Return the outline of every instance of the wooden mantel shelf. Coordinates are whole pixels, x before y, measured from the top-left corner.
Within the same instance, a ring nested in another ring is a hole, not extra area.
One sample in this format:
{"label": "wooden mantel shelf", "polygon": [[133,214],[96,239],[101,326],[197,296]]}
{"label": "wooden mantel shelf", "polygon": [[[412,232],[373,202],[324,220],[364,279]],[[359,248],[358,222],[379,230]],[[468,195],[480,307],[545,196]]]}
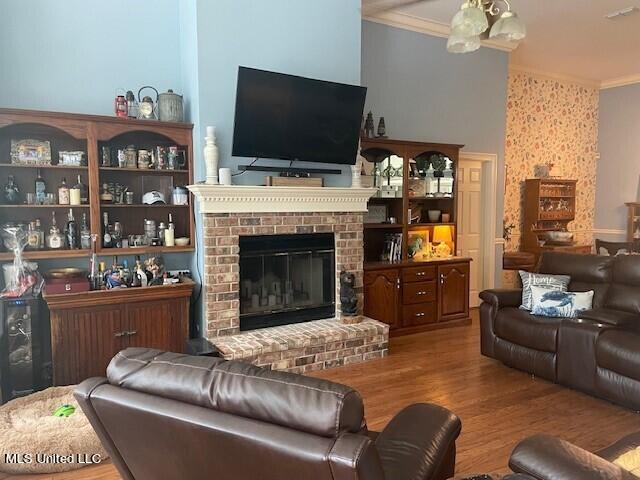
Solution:
{"label": "wooden mantel shelf", "polygon": [[294,212],[366,212],[368,199],[377,191],[373,188],[311,187],[268,186],[249,186],[239,185],[229,186],[200,183],[186,187],[195,195],[199,204],[201,213],[251,213]]}
{"label": "wooden mantel shelf", "polygon": [[147,301],[162,300],[190,296],[196,283],[189,279],[184,279],[181,283],[169,285],[154,286],[130,288],[117,288],[109,290],[98,290],[85,292],[47,295],[46,292],[43,296],[50,310],[74,308],[79,308],[102,305],[112,305],[126,302]]}

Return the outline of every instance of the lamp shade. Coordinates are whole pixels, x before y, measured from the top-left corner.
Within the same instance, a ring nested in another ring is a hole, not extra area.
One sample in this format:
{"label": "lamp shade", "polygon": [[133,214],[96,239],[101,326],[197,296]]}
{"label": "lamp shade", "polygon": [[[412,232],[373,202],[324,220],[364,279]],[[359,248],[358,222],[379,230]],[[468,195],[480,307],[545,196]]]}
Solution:
{"label": "lamp shade", "polygon": [[452,227],[449,225],[438,225],[434,227],[433,239],[433,243],[445,243],[450,244],[453,242],[452,233]]}
{"label": "lamp shade", "polygon": [[447,42],[447,48],[448,52],[453,53],[467,53],[475,51],[480,48],[481,44],[479,36],[463,36],[457,33],[454,29],[451,33]]}
{"label": "lamp shade", "polygon": [[468,36],[475,36],[479,35],[488,29],[489,25],[486,14],[481,4],[476,4],[468,2],[465,2],[460,9],[454,16],[451,23],[451,31],[456,30],[461,34]]}
{"label": "lamp shade", "polygon": [[526,37],[526,27],[519,17],[514,13],[510,11],[505,11],[491,28],[489,36],[490,38],[495,39],[511,41],[520,41]]}

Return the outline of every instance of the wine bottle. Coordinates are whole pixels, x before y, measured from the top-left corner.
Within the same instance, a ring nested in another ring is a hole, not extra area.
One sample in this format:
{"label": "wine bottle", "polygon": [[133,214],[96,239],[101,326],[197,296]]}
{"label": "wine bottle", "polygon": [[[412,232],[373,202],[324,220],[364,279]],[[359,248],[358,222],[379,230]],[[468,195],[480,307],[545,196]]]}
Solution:
{"label": "wine bottle", "polygon": [[35,198],[36,204],[41,205],[45,204],[46,192],[46,183],[44,179],[41,175],[41,171],[38,167],[37,171],[37,175],[35,181]]}
{"label": "wine bottle", "polygon": [[86,212],[82,214],[82,219],[80,231],[80,249],[91,249],[91,232],[87,222]]}
{"label": "wine bottle", "polygon": [[68,214],[68,220],[66,228],[66,237],[67,245],[69,249],[78,249],[78,227],[73,215],[73,211],[70,207]]}
{"label": "wine bottle", "polygon": [[80,199],[80,204],[87,204],[88,202],[88,187],[82,182],[80,173],[77,177],[77,182],[75,186],[73,188],[79,191]]}
{"label": "wine bottle", "polygon": [[104,228],[103,235],[103,248],[108,248],[112,247],[112,238],[109,229],[109,224],[108,213],[104,211],[103,216],[103,230]]}

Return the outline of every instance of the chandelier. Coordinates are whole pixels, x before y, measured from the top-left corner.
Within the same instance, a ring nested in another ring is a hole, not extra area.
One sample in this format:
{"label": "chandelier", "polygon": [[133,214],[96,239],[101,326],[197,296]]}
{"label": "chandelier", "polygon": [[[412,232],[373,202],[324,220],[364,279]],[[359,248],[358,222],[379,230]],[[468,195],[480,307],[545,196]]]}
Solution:
{"label": "chandelier", "polygon": [[[451,22],[451,30],[447,45],[447,50],[452,53],[464,53],[473,52],[481,47],[481,35],[489,30],[488,38],[496,40],[519,41],[526,37],[526,26],[512,10],[509,0],[467,0],[453,18]],[[497,19],[490,28],[489,17]],[[501,7],[502,3],[506,7]]]}

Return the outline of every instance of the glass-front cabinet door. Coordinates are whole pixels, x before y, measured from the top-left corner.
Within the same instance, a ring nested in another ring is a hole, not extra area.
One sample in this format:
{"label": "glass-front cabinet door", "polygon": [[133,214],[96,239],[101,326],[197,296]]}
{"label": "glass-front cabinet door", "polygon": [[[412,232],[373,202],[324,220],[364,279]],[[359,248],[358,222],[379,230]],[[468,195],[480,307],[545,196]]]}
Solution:
{"label": "glass-front cabinet door", "polygon": [[455,167],[454,160],[445,153],[438,151],[429,151],[420,153],[409,160],[408,192],[410,209],[410,224],[430,224],[453,223],[455,215]]}
{"label": "glass-front cabinet door", "polygon": [[405,158],[402,151],[393,149],[393,145],[376,146],[362,149],[362,155],[366,160],[363,166],[363,186],[376,188],[376,193],[369,199],[368,210],[364,220],[364,237],[365,257],[366,261],[374,261],[397,262],[403,259],[402,241],[403,239],[405,171]]}

